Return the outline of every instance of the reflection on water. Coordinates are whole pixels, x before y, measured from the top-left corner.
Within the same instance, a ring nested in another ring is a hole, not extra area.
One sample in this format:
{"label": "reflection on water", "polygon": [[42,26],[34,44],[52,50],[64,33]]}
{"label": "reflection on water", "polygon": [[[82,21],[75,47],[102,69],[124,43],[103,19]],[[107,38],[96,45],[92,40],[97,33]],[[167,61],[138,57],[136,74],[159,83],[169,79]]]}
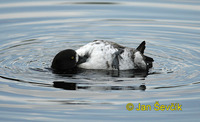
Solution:
{"label": "reflection on water", "polygon": [[[0,117],[2,121],[54,121],[79,120],[118,120],[122,121],[129,120],[160,120],[167,117],[168,120],[197,120],[199,116],[199,105],[200,99],[199,94],[200,72],[199,58],[200,48],[199,36],[200,28],[200,2],[195,0],[191,1],[159,1],[154,0],[148,1],[144,0],[140,1],[124,1],[114,0],[102,2],[98,1],[53,1],[20,1],[1,1],[0,8],[0,99]],[[49,68],[53,58],[59,51],[70,48],[77,49],[95,39],[100,40],[109,40],[130,47],[136,47],[143,40],[147,41],[145,54],[155,59],[153,68],[147,72],[141,72],[136,70],[122,71],[118,72],[114,71],[96,70],[82,70],[72,73],[58,73],[52,72]],[[168,111],[130,112],[125,109],[127,103],[141,104],[153,104],[156,100],[163,104],[169,104],[173,102],[179,103],[183,105],[183,111],[176,112]]]}
{"label": "reflection on water", "polygon": [[54,82],[53,86],[56,88],[61,88],[67,90],[77,90],[82,89],[93,90],[97,91],[95,90],[101,90],[105,91],[106,90],[145,90],[146,88],[146,86],[145,85],[135,86],[98,86],[94,84],[86,84],[76,83],[72,83],[60,81],[54,81],[53,84]]}
{"label": "reflection on water", "polygon": [[[151,72],[137,69],[129,70],[124,70],[120,71],[116,70],[99,70],[91,69],[93,70],[87,69],[82,69],[80,68],[68,71],[57,71],[50,69],[52,68],[46,68],[50,71],[56,75],[64,77],[71,77],[79,75],[81,75],[79,76],[83,75],[87,76],[88,79],[94,77],[103,77],[101,76],[107,77],[105,76],[110,77],[122,77],[133,78],[138,78],[136,77],[144,78],[148,76],[146,75],[155,74],[155,73],[159,74],[159,72]],[[42,70],[44,73],[44,70],[41,69],[31,69],[36,71],[40,71]]]}

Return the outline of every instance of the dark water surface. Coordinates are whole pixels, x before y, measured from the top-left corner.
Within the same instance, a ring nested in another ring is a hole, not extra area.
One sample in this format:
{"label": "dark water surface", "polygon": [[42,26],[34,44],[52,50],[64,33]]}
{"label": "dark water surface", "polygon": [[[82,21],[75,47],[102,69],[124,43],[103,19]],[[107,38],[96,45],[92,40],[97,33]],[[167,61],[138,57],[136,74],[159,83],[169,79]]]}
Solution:
{"label": "dark water surface", "polygon": [[[154,0],[149,1],[145,0],[135,1],[128,0],[124,1],[112,0],[103,2],[95,0],[80,1],[68,0],[53,1],[41,0],[39,1],[13,0],[1,1],[0,8],[0,112],[0,117],[1,121],[29,121],[27,120],[42,121],[91,120],[111,120],[115,121],[134,120],[173,120],[190,121],[199,119],[200,111],[199,102],[200,104],[200,71],[200,1],[196,0],[187,1],[169,0],[162,1]],[[48,69],[55,54],[62,50],[69,48],[76,49],[85,44],[96,39],[100,39],[113,41],[129,47],[137,47],[144,39],[147,42],[145,54],[155,59],[154,66],[148,73],[132,71],[122,71],[118,77],[115,72],[99,70],[91,70],[81,71],[77,74],[66,74],[58,75],[53,73]],[[168,105],[172,103],[178,103],[182,105],[182,111],[154,111],[153,106],[157,100],[161,104]],[[152,111],[136,111],[136,109],[130,111],[126,110],[126,103],[133,103],[136,107],[138,103],[152,106]],[[63,86],[65,88],[54,88]]]}

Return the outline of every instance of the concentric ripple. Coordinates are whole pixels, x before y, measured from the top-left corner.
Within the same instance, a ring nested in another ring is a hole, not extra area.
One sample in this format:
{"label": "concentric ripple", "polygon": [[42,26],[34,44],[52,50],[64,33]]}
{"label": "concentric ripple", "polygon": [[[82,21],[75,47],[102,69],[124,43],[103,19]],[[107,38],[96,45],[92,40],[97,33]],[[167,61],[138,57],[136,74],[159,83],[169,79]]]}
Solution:
{"label": "concentric ripple", "polygon": [[[172,1],[158,2],[154,1],[150,2],[139,1],[131,2],[132,1],[125,2],[113,0],[107,2],[91,1],[84,2],[67,1],[51,1],[1,2],[0,7],[0,100],[0,105],[2,113],[6,112],[12,115],[12,118],[19,120],[29,120],[33,118],[37,119],[48,115],[44,120],[52,120],[59,121],[64,117],[63,113],[73,113],[68,115],[70,119],[74,120],[73,115],[78,115],[86,110],[85,114],[86,118],[94,111],[99,115],[104,117],[109,111],[116,110],[109,119],[118,118],[121,120],[129,115],[121,112],[127,103],[136,103],[140,102],[147,103],[152,103],[156,100],[165,102],[174,101],[183,102],[191,116],[192,110],[195,106],[187,106],[187,100],[193,103],[199,102],[200,64],[200,18],[199,14],[200,10],[200,5],[199,1],[187,2]],[[135,48],[144,40],[147,42],[146,47],[145,54],[155,59],[153,67],[148,73],[144,72],[130,71],[122,71],[118,74],[117,72],[101,70],[82,70],[74,74],[56,74],[52,72],[50,68],[53,57],[60,51],[69,48],[76,49],[96,39],[113,41],[122,45]],[[14,110],[18,111],[20,108],[22,116],[18,118],[18,112],[11,113],[10,110]],[[5,118],[9,115],[1,114],[0,118]],[[26,111],[31,111],[33,114],[27,114]],[[139,120],[142,115],[137,113]],[[76,119],[81,120],[84,116]],[[55,116],[49,117],[49,115],[59,115]],[[162,117],[164,114],[158,114]],[[34,112],[39,113],[37,116]],[[22,119],[25,115],[27,118]]]}

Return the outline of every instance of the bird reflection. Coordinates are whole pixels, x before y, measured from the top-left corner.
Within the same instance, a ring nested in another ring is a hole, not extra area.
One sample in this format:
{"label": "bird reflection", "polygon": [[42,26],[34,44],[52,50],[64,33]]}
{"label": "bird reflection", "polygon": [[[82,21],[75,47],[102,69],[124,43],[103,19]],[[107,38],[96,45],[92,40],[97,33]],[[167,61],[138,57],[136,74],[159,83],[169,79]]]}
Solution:
{"label": "bird reflection", "polygon": [[[52,72],[55,74],[62,77],[63,78],[67,77],[70,78],[74,78],[74,76],[78,76],[84,79],[91,79],[97,78],[101,80],[101,78],[109,77],[111,79],[115,77],[124,78],[139,78],[137,77],[144,79],[148,74],[148,72],[147,71],[139,70],[133,70],[119,71],[119,72],[116,70],[92,70],[84,69],[81,69],[77,70],[61,72]],[[102,86],[96,85],[93,83],[80,83],[65,81],[55,81],[54,80],[53,85],[55,88],[61,88],[67,90],[77,90],[81,89],[94,90],[143,90],[143,92],[146,88],[146,86],[145,85],[135,86],[112,86],[114,85],[108,86]],[[122,80],[118,80],[115,82],[119,82],[123,81],[123,79]]]}
{"label": "bird reflection", "polygon": [[53,73],[59,75],[59,76],[68,77],[72,77],[76,75],[84,75],[90,77],[90,76],[101,77],[109,76],[112,77],[125,77],[132,78],[139,77],[144,78],[148,75],[149,75],[148,71],[140,70],[136,69],[130,70],[121,71],[113,70],[97,70],[91,69],[93,70],[89,69],[77,69],[79,70],[73,69],[75,70],[65,71],[61,72],[53,71]]}
{"label": "bird reflection", "polygon": [[141,90],[145,91],[146,87],[145,85],[135,86],[94,86],[93,84],[81,83],[73,83],[61,81],[55,81],[54,80],[53,85],[55,88],[59,88],[67,90],[78,90],[82,89],[93,90]]}

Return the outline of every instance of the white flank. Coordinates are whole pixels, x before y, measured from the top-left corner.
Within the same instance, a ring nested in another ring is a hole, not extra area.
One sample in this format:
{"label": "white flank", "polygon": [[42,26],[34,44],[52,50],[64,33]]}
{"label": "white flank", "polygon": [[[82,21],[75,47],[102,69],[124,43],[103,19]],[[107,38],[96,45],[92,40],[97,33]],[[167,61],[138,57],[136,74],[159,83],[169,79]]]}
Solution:
{"label": "white flank", "polygon": [[144,61],[142,56],[140,52],[138,50],[135,54],[135,56],[134,60],[135,66],[136,66],[140,69],[142,69],[146,70],[146,65],[145,61]]}
{"label": "white flank", "polygon": [[[81,47],[77,50],[76,51],[79,56],[89,55],[89,57],[86,62],[79,65],[78,66],[78,67],[86,69],[100,69],[113,70],[112,65],[113,58],[113,54],[119,50],[116,48],[114,48],[113,44],[105,41],[95,41],[90,43],[89,43],[86,45]],[[135,57],[137,58],[133,59],[134,52],[135,54],[135,49],[126,47],[125,49],[124,47],[124,51],[121,55],[122,59],[119,59],[120,70],[127,70],[137,68],[134,66],[137,66],[139,68],[146,69],[146,65],[144,61],[142,56],[141,56],[140,52],[136,52]]]}
{"label": "white flank", "polygon": [[76,52],[76,64],[78,62],[79,58],[78,54]]}

